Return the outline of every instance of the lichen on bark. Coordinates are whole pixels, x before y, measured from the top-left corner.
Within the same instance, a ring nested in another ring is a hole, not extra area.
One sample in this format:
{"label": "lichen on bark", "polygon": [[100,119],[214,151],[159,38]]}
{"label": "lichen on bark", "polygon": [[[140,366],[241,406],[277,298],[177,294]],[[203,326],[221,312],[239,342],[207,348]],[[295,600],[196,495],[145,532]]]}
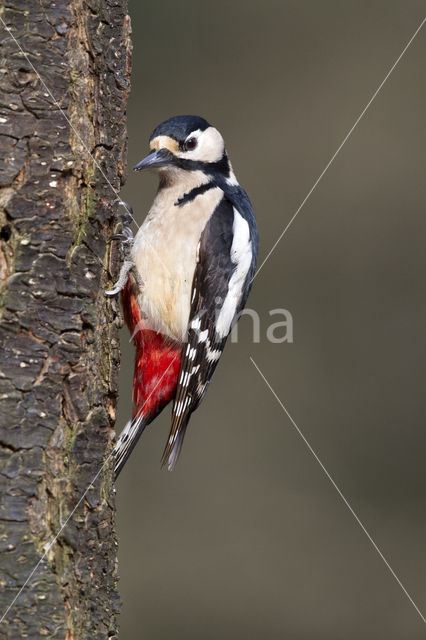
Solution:
{"label": "lichen on bark", "polygon": [[[117,274],[119,255],[112,255],[109,241],[117,223],[117,195],[124,178],[126,138],[125,113],[130,71],[130,26],[125,0],[55,0],[0,0],[0,16],[28,57],[28,61],[4,26],[0,25],[2,69],[0,75],[0,138],[4,154],[0,166],[0,548],[2,555],[0,574],[1,617],[68,517],[74,513],[0,626],[0,638],[110,638],[116,635],[118,602],[114,505],[110,456],[113,440],[119,359],[117,302],[106,298],[102,292]],[[101,472],[78,506],[79,500],[101,468]]]}

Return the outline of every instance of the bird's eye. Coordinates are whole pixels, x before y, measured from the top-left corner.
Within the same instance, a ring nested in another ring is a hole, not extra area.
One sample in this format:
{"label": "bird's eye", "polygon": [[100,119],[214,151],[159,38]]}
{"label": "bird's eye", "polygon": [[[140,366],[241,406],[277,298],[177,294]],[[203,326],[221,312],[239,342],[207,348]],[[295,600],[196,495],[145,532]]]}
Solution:
{"label": "bird's eye", "polygon": [[197,144],[197,139],[194,137],[190,137],[185,143],[185,150],[190,151],[194,150],[196,148]]}

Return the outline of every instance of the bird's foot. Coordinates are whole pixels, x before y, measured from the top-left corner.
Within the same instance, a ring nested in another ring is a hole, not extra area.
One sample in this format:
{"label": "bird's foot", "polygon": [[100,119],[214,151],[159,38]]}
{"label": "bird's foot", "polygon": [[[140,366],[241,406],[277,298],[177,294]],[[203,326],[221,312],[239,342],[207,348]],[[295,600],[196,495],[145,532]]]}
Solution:
{"label": "bird's foot", "polygon": [[134,219],[133,215],[133,211],[130,205],[125,202],[120,200],[118,204],[126,210],[121,216],[121,221],[120,225],[121,229],[119,233],[114,234],[111,239],[122,240],[122,244],[124,251],[125,257],[127,260],[134,237],[130,226]]}
{"label": "bird's foot", "polygon": [[133,260],[126,260],[121,267],[119,277],[111,290],[105,290],[105,295],[112,296],[116,295],[122,290],[125,285],[127,281],[129,271],[134,265]]}
{"label": "bird's foot", "polygon": [[129,203],[126,202],[121,200],[118,200],[118,205],[124,209],[125,210],[121,215],[121,219],[124,226],[129,227],[131,223],[132,222],[136,222],[133,215],[133,210]]}
{"label": "bird's foot", "polygon": [[124,261],[121,267],[118,279],[110,290],[105,290],[105,294],[109,296],[113,296],[119,293],[126,284],[128,273],[133,266],[133,261],[131,258],[131,249],[134,237],[130,225],[133,218],[133,214],[132,209],[129,204],[120,200],[119,205],[123,207],[125,211],[119,224],[119,232],[114,234],[111,238],[111,240],[117,240],[121,241],[121,248]]}

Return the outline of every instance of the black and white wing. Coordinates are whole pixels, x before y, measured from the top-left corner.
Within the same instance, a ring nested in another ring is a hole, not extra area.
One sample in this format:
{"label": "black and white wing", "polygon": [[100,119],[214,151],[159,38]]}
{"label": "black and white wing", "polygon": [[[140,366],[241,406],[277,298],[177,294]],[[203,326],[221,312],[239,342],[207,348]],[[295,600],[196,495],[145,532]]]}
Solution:
{"label": "black and white wing", "polygon": [[257,254],[257,232],[251,205],[244,207],[241,213],[225,195],[216,208],[203,231],[200,239],[198,255],[192,287],[190,316],[186,344],[183,349],[179,378],[172,414],[172,423],[168,441],[165,448],[162,461],[171,470],[176,464],[182,445],[187,425],[191,414],[198,406],[203,398],[222,352],[236,314],[244,307],[250,288],[254,273]]}

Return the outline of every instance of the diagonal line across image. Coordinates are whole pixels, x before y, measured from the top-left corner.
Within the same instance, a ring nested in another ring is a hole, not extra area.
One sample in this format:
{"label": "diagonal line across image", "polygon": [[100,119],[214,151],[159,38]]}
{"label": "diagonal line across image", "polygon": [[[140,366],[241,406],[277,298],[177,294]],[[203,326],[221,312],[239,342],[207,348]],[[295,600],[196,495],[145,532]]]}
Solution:
{"label": "diagonal line across image", "polygon": [[382,81],[372,95],[367,103],[342,141],[335,151],[299,206],[265,257],[254,275],[253,280],[256,278],[296,218],[324,176],[347,141],[383,87],[408,49],[411,45],[426,21],[426,16],[421,22],[395,61],[392,65]]}
{"label": "diagonal line across image", "polygon": [[[2,615],[0,619],[0,623],[2,623],[10,610],[32,578],[35,573],[47,556],[47,555],[58,539],[64,529],[84,499],[88,492],[92,487],[114,454],[114,449],[107,457],[79,499],[75,506],[62,524],[59,530],[53,538],[49,542],[44,545],[45,552],[40,559],[30,572],[24,583]],[[157,383],[145,400],[144,404],[146,404],[154,393],[164,377],[174,362],[177,356],[175,356],[171,361],[167,368],[157,382]]]}
{"label": "diagonal line across image", "polygon": [[[328,162],[268,253],[259,267],[256,275],[260,272],[299,213],[308,200],[363,117],[402,58],[420,31],[426,21],[425,17],[421,22],[384,78]],[[401,588],[425,624],[426,619],[392,568],[367,530],[305,437],[298,427],[277,395],[253,359],[249,357],[252,363],[284,411],[314,457],[317,461],[347,507]],[[70,519],[82,501],[92,485],[97,479],[112,455],[109,455],[79,500],[76,506],[62,525],[57,535],[46,545],[44,554],[29,574],[27,579],[3,614],[0,621],[4,620],[6,616],[43,561]],[[110,187],[118,198],[118,194],[94,157],[70,122],[67,116],[58,103],[29,58],[28,54],[24,51],[0,15],[0,21],[38,77],[43,86],[74,132]]]}
{"label": "diagonal line across image", "polygon": [[250,360],[253,365],[280,406],[312,455],[320,466],[326,476],[356,521],[380,557],[387,567],[391,574],[406,596],[422,620],[426,625],[426,619],[421,611],[403,584],[363,523],[323,463],[285,406],[262,371],[250,355]]}
{"label": "diagonal line across image", "polygon": [[[1,16],[0,17],[0,22],[4,28],[9,34],[19,50],[33,70],[45,90],[70,127],[73,132],[86,152],[93,161],[95,165],[116,197],[119,204],[123,206],[137,227],[139,228],[139,225],[133,215],[131,208],[124,202],[120,198],[119,193],[114,187],[99,163],[93,155],[80,134],[73,125],[64,110],[63,110],[53,94],[32,62],[27,52],[24,51],[16,38]],[[169,273],[169,269],[158,254],[154,247],[152,247],[154,254],[167,273]],[[102,264],[107,272],[107,269],[100,257],[94,254]]]}

